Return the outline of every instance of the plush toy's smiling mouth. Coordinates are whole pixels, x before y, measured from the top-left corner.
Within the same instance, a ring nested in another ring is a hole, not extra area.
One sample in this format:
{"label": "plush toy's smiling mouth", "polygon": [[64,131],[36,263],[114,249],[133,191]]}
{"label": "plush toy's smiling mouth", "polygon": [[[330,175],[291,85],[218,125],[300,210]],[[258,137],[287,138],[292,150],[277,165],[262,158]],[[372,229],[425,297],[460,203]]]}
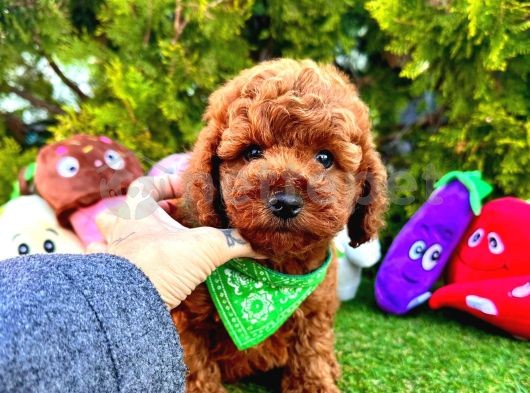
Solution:
{"label": "plush toy's smiling mouth", "polygon": [[479,265],[475,265],[468,262],[460,255],[456,257],[458,261],[459,261],[464,265],[474,270],[483,271],[492,271],[503,270],[508,270],[508,266],[504,262],[500,265],[499,265],[492,267],[484,267]]}
{"label": "plush toy's smiling mouth", "polygon": [[403,272],[403,274],[401,275],[403,279],[404,280],[409,283],[414,284],[416,284],[419,280],[416,278],[407,274],[405,273],[407,272]]}

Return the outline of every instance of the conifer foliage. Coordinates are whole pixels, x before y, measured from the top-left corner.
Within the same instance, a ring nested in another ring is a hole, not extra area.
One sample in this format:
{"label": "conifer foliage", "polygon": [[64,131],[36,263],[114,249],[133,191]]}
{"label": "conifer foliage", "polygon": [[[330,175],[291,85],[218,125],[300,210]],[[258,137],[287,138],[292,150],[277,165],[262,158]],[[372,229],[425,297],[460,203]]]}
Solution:
{"label": "conifer foliage", "polygon": [[391,174],[394,197],[403,202],[392,205],[391,218],[397,229],[427,195],[422,184],[450,169],[480,169],[496,187],[496,193],[530,198],[530,96],[528,76],[530,68],[529,4],[513,0],[403,0],[301,0],[297,1],[267,0],[0,0],[0,203],[6,199],[19,168],[34,159],[36,148],[47,139],[59,139],[76,133],[107,134],[134,150],[147,165],[167,154],[190,147],[197,134],[208,95],[225,80],[256,62],[276,57],[312,58],[322,62],[333,62],[349,74],[370,107],[377,140]]}
{"label": "conifer foliage", "polygon": [[433,91],[438,102],[436,111],[443,115],[438,127],[418,134],[413,164],[417,168],[435,162],[440,172],[453,168],[482,170],[487,178],[497,186],[497,192],[530,198],[530,91],[529,87],[530,57],[530,3],[511,0],[471,1],[432,0],[423,2],[391,0],[371,0],[365,6],[377,21],[382,31],[389,39],[386,49],[401,59],[400,76],[412,80],[409,90],[414,96]]}

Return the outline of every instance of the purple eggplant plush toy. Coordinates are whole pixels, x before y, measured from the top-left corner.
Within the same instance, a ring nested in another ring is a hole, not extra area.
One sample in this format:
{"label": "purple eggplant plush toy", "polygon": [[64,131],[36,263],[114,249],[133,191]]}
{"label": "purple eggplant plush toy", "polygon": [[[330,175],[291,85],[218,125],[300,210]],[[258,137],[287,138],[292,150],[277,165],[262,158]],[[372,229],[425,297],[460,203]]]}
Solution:
{"label": "purple eggplant plush toy", "polygon": [[435,190],[421,208],[413,215],[394,240],[377,274],[375,286],[375,297],[380,308],[389,313],[401,315],[428,300],[431,295],[430,289],[441,275],[452,253],[456,248],[474,216],[480,214],[483,199],[492,191],[492,187],[482,179],[479,171],[464,172],[454,171],[446,174],[435,185]]}

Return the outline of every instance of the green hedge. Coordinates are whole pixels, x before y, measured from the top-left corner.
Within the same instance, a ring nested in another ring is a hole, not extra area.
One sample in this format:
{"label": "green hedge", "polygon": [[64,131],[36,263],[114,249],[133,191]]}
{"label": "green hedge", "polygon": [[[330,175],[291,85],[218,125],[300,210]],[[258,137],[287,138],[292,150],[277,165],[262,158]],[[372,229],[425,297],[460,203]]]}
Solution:
{"label": "green hedge", "polygon": [[[334,62],[351,75],[371,109],[374,130],[391,176],[392,194],[402,202],[392,205],[387,236],[392,236],[427,196],[433,180],[450,169],[480,169],[496,187],[496,193],[530,197],[530,138],[528,72],[530,68],[529,4],[517,1],[377,0],[362,2],[335,0],[303,0],[294,2],[279,0],[234,1],[98,0],[86,1],[48,0],[0,3],[0,98],[22,96],[27,106],[10,111],[0,108],[0,164],[0,200],[6,200],[18,168],[34,158],[36,142],[33,119],[50,119],[52,140],[77,133],[104,134],[116,138],[150,161],[191,146],[201,126],[201,117],[208,95],[226,79],[261,60],[283,56]],[[90,90],[71,79],[66,71],[76,65],[90,72]],[[61,79],[73,100],[55,95],[56,78]]]}

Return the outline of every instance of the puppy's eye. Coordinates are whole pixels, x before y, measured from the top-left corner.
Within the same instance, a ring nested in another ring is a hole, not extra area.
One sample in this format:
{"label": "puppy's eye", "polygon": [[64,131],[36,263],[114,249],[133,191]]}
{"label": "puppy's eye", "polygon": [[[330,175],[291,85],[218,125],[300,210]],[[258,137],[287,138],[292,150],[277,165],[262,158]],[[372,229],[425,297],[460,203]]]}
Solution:
{"label": "puppy's eye", "polygon": [[260,146],[256,145],[250,145],[243,153],[244,158],[248,161],[255,159],[261,158],[263,155],[263,150]]}
{"label": "puppy's eye", "polygon": [[324,166],[325,169],[330,168],[333,164],[333,157],[332,153],[327,150],[321,150],[316,154],[315,159]]}

